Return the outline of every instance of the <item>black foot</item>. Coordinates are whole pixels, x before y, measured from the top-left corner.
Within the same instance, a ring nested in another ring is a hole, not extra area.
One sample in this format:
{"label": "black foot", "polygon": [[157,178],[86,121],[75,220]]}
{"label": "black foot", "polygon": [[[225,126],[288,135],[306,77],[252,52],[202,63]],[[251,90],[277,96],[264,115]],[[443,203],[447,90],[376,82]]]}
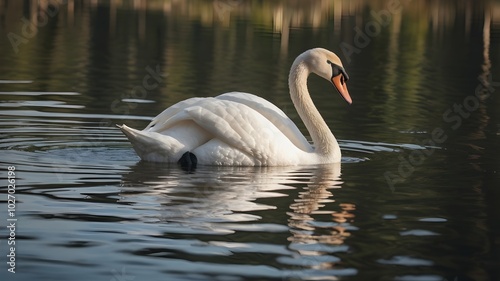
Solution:
{"label": "black foot", "polygon": [[182,169],[186,171],[191,172],[195,170],[197,166],[197,157],[192,153],[188,151],[189,152],[185,152],[178,161],[178,163],[181,167]]}

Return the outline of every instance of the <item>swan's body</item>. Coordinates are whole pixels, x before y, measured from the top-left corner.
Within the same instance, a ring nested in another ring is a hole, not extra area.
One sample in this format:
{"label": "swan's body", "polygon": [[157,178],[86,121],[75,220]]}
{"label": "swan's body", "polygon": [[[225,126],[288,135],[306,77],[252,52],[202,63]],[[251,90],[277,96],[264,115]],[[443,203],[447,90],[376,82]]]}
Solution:
{"label": "swan's body", "polygon": [[248,93],[233,92],[220,95],[213,98],[191,98],[173,105],[154,118],[150,124],[142,131],[136,130],[125,125],[119,127],[128,138],[142,160],[158,162],[177,162],[188,151],[195,155],[198,164],[211,165],[252,166],[279,166],[330,163],[340,162],[341,154],[338,143],[314,105],[307,90],[307,77],[312,72],[332,81],[337,89],[349,104],[351,100],[344,83],[348,78],[338,57],[325,49],[316,48],[305,52],[298,57],[292,66],[289,77],[290,95],[297,110],[311,136],[314,146],[309,143],[296,126],[279,108],[264,99]]}

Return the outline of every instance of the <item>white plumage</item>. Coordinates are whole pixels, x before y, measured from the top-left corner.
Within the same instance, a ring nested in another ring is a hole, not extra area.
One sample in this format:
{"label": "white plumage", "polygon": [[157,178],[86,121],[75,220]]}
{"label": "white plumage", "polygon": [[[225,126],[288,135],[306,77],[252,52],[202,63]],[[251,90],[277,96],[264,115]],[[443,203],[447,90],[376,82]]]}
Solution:
{"label": "white plumage", "polygon": [[176,103],[162,112],[142,131],[137,130],[124,125],[119,127],[131,142],[136,152],[143,160],[158,162],[177,162],[185,152],[189,151],[196,156],[198,164],[211,165],[252,166],[281,166],[340,162],[341,156],[337,141],[315,107],[307,90],[307,76],[312,72],[332,81],[339,92],[350,104],[350,98],[344,82],[348,80],[339,58],[334,54],[324,49],[317,48],[305,52],[296,59],[290,72],[290,95],[313,140],[314,147],[306,140],[292,120],[288,118],[284,112],[268,101],[252,94],[237,92],[226,93],[212,98],[192,98]]}

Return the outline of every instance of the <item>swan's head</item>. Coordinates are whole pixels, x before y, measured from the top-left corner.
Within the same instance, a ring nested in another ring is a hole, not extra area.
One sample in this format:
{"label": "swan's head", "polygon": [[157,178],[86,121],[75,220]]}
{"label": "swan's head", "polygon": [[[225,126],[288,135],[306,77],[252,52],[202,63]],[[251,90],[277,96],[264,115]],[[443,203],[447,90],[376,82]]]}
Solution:
{"label": "swan's head", "polygon": [[328,50],[321,48],[316,48],[307,51],[298,57],[304,56],[304,60],[308,66],[311,71],[319,76],[324,78],[332,82],[336,89],[344,99],[347,103],[351,104],[352,100],[347,89],[346,83],[349,78],[345,70],[339,57],[334,53]]}

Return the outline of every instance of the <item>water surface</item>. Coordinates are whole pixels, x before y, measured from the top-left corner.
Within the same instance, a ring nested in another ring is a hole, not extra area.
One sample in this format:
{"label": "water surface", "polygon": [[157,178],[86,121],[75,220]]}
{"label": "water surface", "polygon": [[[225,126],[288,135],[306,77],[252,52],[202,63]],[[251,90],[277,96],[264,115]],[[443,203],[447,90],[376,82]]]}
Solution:
{"label": "water surface", "polygon": [[[0,166],[2,177],[0,272],[3,280],[460,280],[500,280],[500,232],[499,151],[500,119],[498,115],[500,8],[496,2],[469,2],[401,1],[401,9],[394,10],[384,1],[272,1],[55,1],[47,7],[45,1],[0,1]],[[287,72],[295,57],[306,49],[321,46],[337,52],[351,78],[348,85],[354,104],[347,107],[329,83],[313,76],[308,84],[318,107],[341,144],[343,158],[340,164],[294,167],[201,167],[189,173],[174,165],[141,162],[115,124],[142,128],[166,107],[184,98],[215,95],[234,90],[256,93],[279,106],[307,133],[288,97]],[[15,166],[16,186],[16,274],[8,272],[7,251],[7,167]],[[361,45],[356,32],[374,29],[366,42]],[[36,33],[29,33],[26,24],[37,26]]]}

